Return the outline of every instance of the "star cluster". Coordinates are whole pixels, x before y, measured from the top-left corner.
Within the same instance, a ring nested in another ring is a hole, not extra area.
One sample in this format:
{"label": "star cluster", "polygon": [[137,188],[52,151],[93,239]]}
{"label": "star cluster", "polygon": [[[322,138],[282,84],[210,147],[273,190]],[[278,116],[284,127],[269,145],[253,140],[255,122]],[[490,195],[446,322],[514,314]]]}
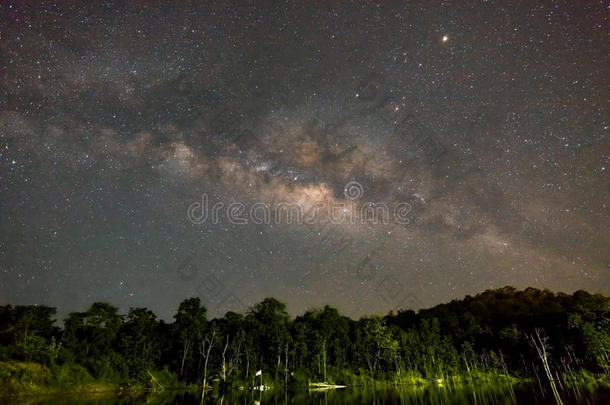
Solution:
{"label": "star cluster", "polygon": [[[6,1],[0,8],[0,303],[41,303],[58,306],[65,313],[101,300],[127,307],[146,306],[168,318],[183,298],[199,295],[214,315],[246,307],[266,296],[278,296],[295,312],[329,303],[352,315],[426,306],[503,285],[544,287],[567,292],[581,288],[610,294],[609,188],[608,11],[603,2],[538,4],[530,2],[344,2],[331,7],[312,3],[103,2],[95,3]],[[330,223],[326,215],[317,215],[314,223],[234,223],[225,218],[194,224],[186,212],[205,193],[212,202],[254,204],[296,203],[308,208],[330,202],[345,204],[345,211],[359,213],[367,202],[409,206],[407,221]],[[353,181],[361,187],[357,200],[351,199],[344,188]]]}

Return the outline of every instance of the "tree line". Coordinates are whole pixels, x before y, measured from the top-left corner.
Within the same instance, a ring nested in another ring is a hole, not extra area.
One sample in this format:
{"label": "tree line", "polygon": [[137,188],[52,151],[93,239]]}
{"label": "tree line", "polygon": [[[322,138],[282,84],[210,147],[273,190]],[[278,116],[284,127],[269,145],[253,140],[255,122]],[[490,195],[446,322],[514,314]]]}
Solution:
{"label": "tree line", "polygon": [[60,328],[55,322],[56,309],[48,306],[0,306],[0,361],[14,360],[40,363],[49,366],[76,364],[96,378],[125,382],[150,380],[150,370],[166,369],[183,382],[224,387],[259,384],[255,374],[262,369],[264,381],[270,384],[297,384],[309,381],[332,381],[338,383],[354,383],[366,379],[385,380],[398,378],[431,379],[489,371],[520,376],[544,376],[548,367],[550,373],[582,369],[595,373],[610,373],[610,298],[582,291],[566,294],[531,288],[521,290],[505,287],[419,311],[401,310],[387,314],[350,319],[331,306],[311,310],[292,318],[283,303],[268,297],[244,313],[229,312],[223,317],[210,319],[199,298],[190,298],[181,302],[171,322],[164,322],[147,308],[132,308],[124,316],[110,303],[94,303],[87,311],[70,313]]}

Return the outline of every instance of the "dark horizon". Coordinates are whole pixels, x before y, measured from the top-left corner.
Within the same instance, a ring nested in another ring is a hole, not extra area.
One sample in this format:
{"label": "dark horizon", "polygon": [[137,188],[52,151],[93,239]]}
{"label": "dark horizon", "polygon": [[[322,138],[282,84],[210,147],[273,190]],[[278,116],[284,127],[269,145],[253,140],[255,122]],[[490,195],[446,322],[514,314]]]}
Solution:
{"label": "dark horizon", "polygon": [[[608,296],[601,292],[581,290],[577,290],[569,292],[561,291],[554,291],[547,289],[539,289],[534,287],[518,288],[508,285],[497,288],[492,288],[473,294],[467,294],[461,297],[457,297],[428,307],[414,308],[395,308],[383,313],[379,312],[359,314],[355,316],[344,312],[341,308],[328,304],[315,307],[310,307],[300,312],[295,312],[286,307],[288,314],[293,320],[309,312],[322,310],[326,307],[330,307],[337,310],[341,314],[353,320],[378,316],[385,317],[393,314],[395,316],[401,312],[412,311],[417,314],[436,309],[442,306],[451,304],[455,302],[462,302],[489,294],[512,292],[523,293],[532,290],[544,293],[549,292],[555,296],[570,296],[580,292],[594,296],[599,295],[606,297]],[[41,306],[47,306],[56,310],[55,323],[61,328],[70,313],[84,313],[94,304],[109,304],[114,306],[114,303],[106,301],[95,301],[81,308],[68,311],[50,304],[24,304],[0,303],[0,306],[11,306],[14,308],[20,306],[26,307],[30,305]],[[205,307],[202,297],[184,297],[171,312],[169,317],[165,318],[149,308],[145,307],[130,307],[125,309],[117,307],[119,315],[126,316],[130,310],[140,308],[150,310],[156,315],[158,320],[170,324],[175,321],[175,316],[181,303],[187,300],[195,298],[202,300],[202,306]],[[227,313],[232,312],[242,315],[246,315],[252,311],[257,305],[268,299],[278,300],[277,298],[269,296],[262,299],[258,302],[253,303],[250,307],[241,309],[229,310],[222,314],[206,313],[210,316],[210,320],[218,320],[226,317]],[[280,300],[281,304],[286,304]]]}

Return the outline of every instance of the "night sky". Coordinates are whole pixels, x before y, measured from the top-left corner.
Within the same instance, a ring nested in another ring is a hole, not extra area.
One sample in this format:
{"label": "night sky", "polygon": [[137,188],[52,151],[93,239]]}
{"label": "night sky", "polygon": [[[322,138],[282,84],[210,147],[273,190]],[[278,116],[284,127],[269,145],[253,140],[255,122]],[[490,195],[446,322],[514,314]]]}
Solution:
{"label": "night sky", "polygon": [[[231,310],[242,310],[270,295],[284,301],[293,315],[328,303],[353,316],[406,308],[420,308],[507,285],[571,292],[580,289],[610,294],[610,141],[610,71],[609,10],[603,1],[517,2],[484,1],[454,2],[247,2],[168,2],[164,1],[48,2],[1,1],[0,9],[0,304],[45,304],[59,307],[60,317],[98,301],[109,301],[124,310],[143,305],[169,320],[182,299],[199,295],[213,317]],[[245,218],[251,207],[284,203],[302,206],[312,221],[235,221],[221,208],[217,221],[192,216],[205,197],[212,204],[243,204]],[[369,220],[363,213],[368,203],[389,208],[382,221]],[[347,219],[336,221],[327,206],[339,207]]]}

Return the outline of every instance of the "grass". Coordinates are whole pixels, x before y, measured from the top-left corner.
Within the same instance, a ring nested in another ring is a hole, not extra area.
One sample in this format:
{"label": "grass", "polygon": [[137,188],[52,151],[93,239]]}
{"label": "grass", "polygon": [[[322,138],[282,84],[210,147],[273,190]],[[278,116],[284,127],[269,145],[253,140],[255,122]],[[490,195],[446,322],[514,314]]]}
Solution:
{"label": "grass", "polygon": [[[142,382],[135,382],[121,383],[93,377],[84,367],[73,363],[48,367],[37,363],[29,362],[7,361],[0,363],[0,398],[5,397],[35,395],[52,395],[66,392],[88,394],[88,395],[137,396],[142,395],[152,389],[159,389],[158,384]],[[185,389],[186,385],[178,380],[174,374],[165,369],[163,370],[149,371],[165,389]]]}
{"label": "grass", "polygon": [[9,361],[10,362],[0,362],[0,395],[4,396],[25,395],[45,395],[67,390],[74,392],[95,393],[116,392],[118,387],[114,384],[103,381],[97,381],[81,366],[74,364],[55,366],[51,368],[37,363]]}

